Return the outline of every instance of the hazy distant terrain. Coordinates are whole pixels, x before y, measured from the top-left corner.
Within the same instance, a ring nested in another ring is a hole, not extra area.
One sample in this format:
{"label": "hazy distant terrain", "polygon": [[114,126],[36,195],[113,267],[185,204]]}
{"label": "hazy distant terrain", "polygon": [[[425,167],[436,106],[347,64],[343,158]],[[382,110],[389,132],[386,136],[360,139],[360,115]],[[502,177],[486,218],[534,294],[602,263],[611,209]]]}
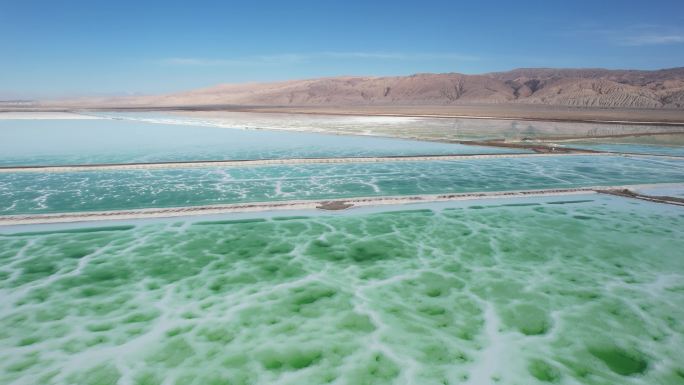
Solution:
{"label": "hazy distant terrain", "polygon": [[684,67],[653,71],[589,69],[518,69],[510,71],[477,75],[466,75],[454,73],[385,77],[339,77],[266,83],[224,84],[213,87],[166,95],[87,99],[45,103],[43,105],[81,105],[85,106],[140,107],[216,105],[265,106],[438,106],[477,104],[496,104],[605,108],[669,109],[684,110]]}

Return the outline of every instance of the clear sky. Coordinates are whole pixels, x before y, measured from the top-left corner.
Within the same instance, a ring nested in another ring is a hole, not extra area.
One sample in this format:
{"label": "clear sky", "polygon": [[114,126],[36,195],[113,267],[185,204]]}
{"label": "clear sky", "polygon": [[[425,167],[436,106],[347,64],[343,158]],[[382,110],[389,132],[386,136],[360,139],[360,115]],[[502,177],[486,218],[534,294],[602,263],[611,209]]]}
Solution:
{"label": "clear sky", "polygon": [[371,1],[143,1],[113,0],[68,1],[0,0],[0,98],[54,97],[99,94],[160,93],[231,82],[264,81],[344,75],[403,75],[421,72],[481,73],[523,67],[594,67],[648,69],[684,66],[684,0],[455,1]]}

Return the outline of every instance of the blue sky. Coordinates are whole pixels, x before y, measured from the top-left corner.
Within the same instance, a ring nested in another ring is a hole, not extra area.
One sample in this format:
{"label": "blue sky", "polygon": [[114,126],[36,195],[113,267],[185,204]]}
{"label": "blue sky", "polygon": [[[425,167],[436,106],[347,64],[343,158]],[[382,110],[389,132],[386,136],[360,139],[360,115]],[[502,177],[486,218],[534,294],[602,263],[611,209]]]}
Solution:
{"label": "blue sky", "polygon": [[0,0],[0,98],[55,97],[98,94],[161,93],[231,82],[266,81],[344,75],[403,75],[422,72],[481,73],[523,67],[591,67],[653,69],[684,66],[684,1],[581,0],[565,1],[370,1],[149,1],[23,1]]}

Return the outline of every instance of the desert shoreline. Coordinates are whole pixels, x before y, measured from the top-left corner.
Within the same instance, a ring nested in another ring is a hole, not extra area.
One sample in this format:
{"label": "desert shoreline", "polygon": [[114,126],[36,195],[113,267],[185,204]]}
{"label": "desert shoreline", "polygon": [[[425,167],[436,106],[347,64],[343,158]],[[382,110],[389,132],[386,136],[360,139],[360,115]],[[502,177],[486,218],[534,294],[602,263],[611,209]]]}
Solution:
{"label": "desert shoreline", "polygon": [[[456,119],[491,120],[508,120],[544,122],[589,123],[634,125],[651,125],[684,126],[684,111],[667,109],[635,109],[631,110],[613,109],[598,109],[542,108],[523,106],[511,108],[507,106],[498,107],[494,105],[485,108],[479,107],[471,109],[466,106],[408,106],[404,107],[386,106],[330,107],[241,107],[227,112],[281,113],[307,115],[359,116],[402,117]],[[178,110],[196,113],[218,111],[210,109],[195,109],[188,107]]]}
{"label": "desert shoreline", "polygon": [[537,106],[533,105],[448,105],[432,106],[428,105],[396,106],[282,106],[214,105],[164,105],[160,106],[82,105],[74,104],[62,105],[56,104],[32,107],[18,108],[0,107],[0,119],[7,118],[7,113],[59,113],[76,114],[100,111],[123,112],[166,112],[189,113],[200,116],[226,112],[242,112],[279,114],[337,116],[363,116],[456,119],[526,121],[541,122],[586,123],[626,125],[642,125],[684,127],[684,109],[621,109]]}

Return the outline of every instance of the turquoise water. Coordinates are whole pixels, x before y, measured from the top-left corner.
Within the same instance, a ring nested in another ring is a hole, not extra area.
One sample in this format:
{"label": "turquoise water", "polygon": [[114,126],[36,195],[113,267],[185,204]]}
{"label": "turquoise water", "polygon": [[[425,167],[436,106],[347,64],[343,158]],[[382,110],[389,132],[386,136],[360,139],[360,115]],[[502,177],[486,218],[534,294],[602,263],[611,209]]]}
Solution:
{"label": "turquoise water", "polygon": [[[678,358],[684,344],[684,208],[595,194],[556,197],[504,199],[355,209],[333,213],[307,211],[60,225],[0,226],[0,385],[88,385],[365,384],[640,385],[684,385],[684,367]],[[676,182],[684,183],[684,161],[654,157],[572,156],[451,161],[362,163],[50,173],[0,173],[0,215],[187,206],[227,203],[516,190]],[[144,113],[126,119],[152,119],[156,122],[121,120],[0,121],[0,165],[145,162],[226,159],[371,156],[510,152],[506,150],[392,139],[222,128],[214,121],[190,123]],[[301,119],[323,131],[447,137],[500,134],[501,123],[482,122],[418,119],[326,117]],[[275,115],[230,115],[237,127],[301,129],[302,121]],[[580,126],[539,123],[539,127],[506,122],[511,135],[577,133]],[[641,187],[643,193],[682,196],[681,186]]]}
{"label": "turquoise water", "polygon": [[602,151],[628,153],[649,154],[662,155],[679,156],[684,157],[684,146],[670,146],[628,143],[596,143],[570,142],[565,144],[566,146],[574,148],[586,149]]}
{"label": "turquoise water", "polygon": [[639,188],[635,189],[637,192],[648,195],[657,196],[668,196],[673,197],[684,198],[684,185],[676,185],[674,186],[655,186],[651,187]]}
{"label": "turquoise water", "polygon": [[416,141],[411,140],[294,132],[285,132],[261,130],[245,130],[219,127],[197,126],[185,124],[163,124],[126,120],[100,119],[82,120],[0,120],[0,165],[44,165],[212,160],[371,156],[404,155],[499,153],[527,152],[511,149]]}
{"label": "turquoise water", "polygon": [[558,157],[483,159],[464,161],[441,161],[292,165],[224,168],[69,172],[65,173],[0,173],[0,214],[13,214],[108,210],[153,207],[166,207],[281,200],[344,198],[348,197],[429,194],[460,192],[500,191],[590,186],[674,182],[684,182],[684,160],[641,158],[627,158],[616,156],[572,156]]}
{"label": "turquoise water", "polygon": [[402,211],[287,217],[282,216],[235,220],[231,217],[153,223],[129,222],[96,227],[67,228],[50,226],[4,229],[0,243],[0,383],[18,385],[89,385],[338,384],[343,385],[422,384],[587,384],[679,385],[684,382],[684,367],[680,358],[684,339],[684,209],[599,195],[561,197],[404,207]]}

